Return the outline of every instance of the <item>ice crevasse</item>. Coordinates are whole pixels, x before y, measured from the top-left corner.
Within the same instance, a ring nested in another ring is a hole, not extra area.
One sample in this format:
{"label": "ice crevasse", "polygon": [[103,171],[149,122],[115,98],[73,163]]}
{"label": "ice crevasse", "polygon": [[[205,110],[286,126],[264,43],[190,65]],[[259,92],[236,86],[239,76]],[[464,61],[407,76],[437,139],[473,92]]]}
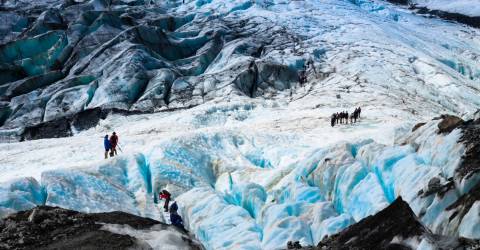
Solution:
{"label": "ice crevasse", "polygon": [[[479,180],[475,175],[459,179],[455,171],[460,167],[466,147],[459,141],[462,134],[459,128],[447,134],[439,134],[435,131],[439,121],[432,121],[402,138],[395,145],[387,146],[371,140],[339,143],[323,148],[302,144],[302,139],[284,135],[263,135],[243,133],[234,131],[212,132],[197,132],[192,135],[173,138],[153,146],[149,152],[122,155],[99,165],[74,169],[51,170],[43,173],[40,180],[32,178],[22,178],[0,184],[0,214],[4,216],[15,211],[27,209],[39,204],[58,206],[85,212],[98,212],[118,210],[162,220],[161,214],[155,205],[158,192],[165,188],[169,189],[178,203],[186,225],[208,249],[275,249],[284,247],[289,240],[299,240],[302,245],[315,245],[324,237],[335,233],[360,220],[381,210],[399,196],[408,202],[421,221],[434,232],[438,233],[479,239],[478,218],[478,201],[461,218],[451,221],[454,210],[449,207],[467,193]],[[434,192],[436,187],[445,191]],[[442,189],[450,184],[453,188]]]}

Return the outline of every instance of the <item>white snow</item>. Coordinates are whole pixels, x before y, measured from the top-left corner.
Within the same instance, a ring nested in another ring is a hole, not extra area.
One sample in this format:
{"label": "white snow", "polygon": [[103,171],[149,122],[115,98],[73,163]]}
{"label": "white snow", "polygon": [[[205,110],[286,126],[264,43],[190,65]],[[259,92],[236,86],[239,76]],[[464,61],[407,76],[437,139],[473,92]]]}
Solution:
{"label": "white snow", "polygon": [[480,3],[476,0],[454,0],[456,1],[448,0],[413,0],[411,2],[420,6],[428,8],[432,10],[439,10],[452,13],[457,13],[469,16],[480,16]]}
{"label": "white snow", "polygon": [[135,238],[140,241],[140,245],[144,245],[147,248],[162,250],[174,250],[176,249],[181,250],[186,249],[184,250],[191,249],[188,241],[189,239],[184,236],[180,233],[174,229],[165,229],[160,225],[155,225],[148,229],[141,230],[133,228],[127,225],[109,224],[105,224],[100,228],[103,230],[118,234],[127,235],[131,236]]}
{"label": "white snow", "polygon": [[480,201],[476,201],[465,216],[462,221],[459,227],[459,235],[462,237],[477,239],[480,239]]}

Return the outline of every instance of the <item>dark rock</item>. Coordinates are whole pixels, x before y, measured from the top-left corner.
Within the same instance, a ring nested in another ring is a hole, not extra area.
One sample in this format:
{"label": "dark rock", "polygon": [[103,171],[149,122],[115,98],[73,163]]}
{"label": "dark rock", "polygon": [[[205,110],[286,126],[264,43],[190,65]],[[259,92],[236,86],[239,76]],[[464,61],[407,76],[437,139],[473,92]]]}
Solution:
{"label": "dark rock", "polygon": [[447,206],[446,210],[451,210],[455,211],[449,219],[451,222],[455,217],[459,218],[459,222],[461,220],[470,209],[476,201],[480,200],[480,182],[475,186],[467,193],[463,195],[452,204],[448,207]]}
{"label": "dark rock", "polygon": [[80,112],[74,115],[72,119],[72,125],[75,129],[80,131],[82,130],[86,130],[90,128],[95,127],[101,119],[105,119],[109,112],[100,108],[96,108],[94,109],[88,109]]}
{"label": "dark rock", "polygon": [[287,249],[302,249],[302,247],[299,241],[291,242],[293,241],[288,241],[287,244]]}
{"label": "dark rock", "polygon": [[159,224],[159,222],[152,219],[148,218],[141,217],[126,213],[125,212],[115,211],[116,212],[100,213],[94,213],[89,215],[89,217],[98,222],[106,223],[111,224],[123,224],[128,225],[136,229],[146,229],[151,227],[151,226]]}
{"label": "dark rock", "polygon": [[448,180],[445,184],[441,184],[441,180],[437,177],[433,177],[435,178],[430,179],[426,190],[421,190],[418,195],[422,195],[420,196],[425,197],[432,195],[433,194],[437,194],[441,197],[446,194],[449,190],[451,190],[455,188],[455,183],[452,178]]}
{"label": "dark rock", "polygon": [[[56,207],[40,206],[31,210],[19,212],[0,220],[0,249],[152,249],[145,242],[128,235],[123,235],[101,230],[102,224],[113,224],[128,225],[136,229],[148,229],[155,225],[163,225],[162,229],[166,229],[170,226],[151,219],[141,217],[121,212],[115,212],[91,214],[87,214]],[[192,241],[189,236],[185,234],[182,238],[190,243],[192,249],[202,249]]]}
{"label": "dark rock", "polygon": [[395,4],[402,5],[406,5],[410,4],[410,0],[386,0],[389,2]]}
{"label": "dark rock", "polygon": [[390,243],[394,237],[398,236],[406,239],[412,237],[420,236],[428,230],[422,224],[418,222],[415,215],[407,203],[399,198],[389,206],[375,215],[366,218],[337,234],[324,239],[318,244],[318,248],[337,249],[386,249],[390,247]]}
{"label": "dark rock", "polygon": [[410,238],[427,239],[434,245],[438,244],[443,249],[455,249],[458,247],[472,246],[476,242],[464,239],[457,240],[450,238],[431,234],[430,231],[421,224],[407,203],[400,198],[398,198],[386,208],[374,215],[370,216],[347,228],[338,234],[327,237],[322,240],[315,249],[410,249],[410,247],[399,242],[392,244],[392,239],[396,238],[405,240]]}
{"label": "dark rock", "polygon": [[46,246],[39,247],[38,249],[82,249],[88,250],[109,249],[113,250],[116,249],[127,249],[131,248],[140,249],[146,249],[137,245],[136,239],[130,236],[126,235],[121,235],[112,233],[107,231],[99,230],[90,231],[82,232],[78,234],[73,237],[59,237],[58,239],[54,239],[54,242]]}
{"label": "dark rock", "polygon": [[33,140],[47,138],[57,138],[71,136],[72,132],[70,128],[70,120],[66,118],[63,118],[51,121],[42,123],[29,127],[25,128],[20,140]]}
{"label": "dark rock", "polygon": [[425,122],[420,122],[422,123],[418,123],[412,128],[411,132],[413,132],[417,130],[419,128],[426,124]]}
{"label": "dark rock", "polygon": [[465,146],[466,152],[462,158],[462,162],[460,166],[456,170],[460,178],[468,178],[476,174],[480,171],[480,119],[476,120],[471,120],[463,124],[460,128],[462,131],[462,135],[460,140]]}
{"label": "dark rock", "polygon": [[452,115],[442,115],[441,117],[442,121],[438,124],[438,133],[449,133],[462,124],[463,124],[464,121],[460,118]]}

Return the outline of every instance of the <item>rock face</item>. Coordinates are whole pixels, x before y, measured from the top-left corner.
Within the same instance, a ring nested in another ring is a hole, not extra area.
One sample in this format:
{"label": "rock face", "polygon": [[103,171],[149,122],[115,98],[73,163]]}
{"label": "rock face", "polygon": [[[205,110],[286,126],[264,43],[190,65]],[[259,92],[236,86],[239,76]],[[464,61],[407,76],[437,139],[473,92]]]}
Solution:
{"label": "rock face", "polygon": [[433,235],[420,223],[408,204],[399,197],[393,203],[383,210],[376,214],[368,217],[349,227],[337,234],[324,239],[319,243],[316,249],[412,249],[416,248],[408,240],[416,239],[420,243],[423,239],[427,244],[444,249],[459,249],[463,247],[473,247],[477,243],[466,239],[452,240],[437,235]]}
{"label": "rock face", "polygon": [[152,247],[145,241],[127,234],[120,234],[109,231],[104,228],[104,225],[114,224],[119,225],[126,225],[134,231],[139,230],[148,230],[155,226],[157,231],[173,231],[177,237],[192,249],[201,249],[201,247],[192,241],[189,236],[175,229],[171,226],[166,225],[154,220],[141,217],[121,212],[115,212],[91,214],[87,214],[55,207],[41,206],[30,210],[16,213],[0,221],[0,249],[151,249]]}
{"label": "rock face", "polygon": [[459,126],[463,123],[463,120],[460,118],[455,116],[449,115],[442,115],[441,118],[442,119],[440,123],[438,125],[439,133],[449,133],[453,130]]}
{"label": "rock face", "polygon": [[462,164],[459,170],[459,174],[462,176],[470,177],[480,172],[480,117],[475,120],[471,120],[460,127],[463,133],[462,137],[460,138],[461,142],[465,144],[467,150],[463,158]]}

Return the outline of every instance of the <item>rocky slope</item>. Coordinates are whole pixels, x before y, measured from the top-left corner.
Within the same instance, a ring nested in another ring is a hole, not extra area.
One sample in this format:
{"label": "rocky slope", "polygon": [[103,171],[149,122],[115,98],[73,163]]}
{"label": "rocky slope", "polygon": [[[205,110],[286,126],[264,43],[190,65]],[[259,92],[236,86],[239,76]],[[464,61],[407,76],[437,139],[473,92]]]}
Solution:
{"label": "rocky slope", "polygon": [[0,221],[0,249],[153,249],[203,249],[200,244],[182,231],[154,220],[140,217],[122,212],[114,212],[91,214],[81,213],[56,207],[40,206],[33,209],[12,214]]}
{"label": "rocky slope", "polygon": [[480,242],[462,238],[458,239],[433,234],[419,222],[417,218],[407,203],[398,197],[393,203],[383,210],[376,214],[368,217],[349,227],[338,234],[330,236],[322,240],[316,248],[307,248],[310,249],[404,249],[425,249],[429,247],[435,249],[474,249],[480,246]]}

